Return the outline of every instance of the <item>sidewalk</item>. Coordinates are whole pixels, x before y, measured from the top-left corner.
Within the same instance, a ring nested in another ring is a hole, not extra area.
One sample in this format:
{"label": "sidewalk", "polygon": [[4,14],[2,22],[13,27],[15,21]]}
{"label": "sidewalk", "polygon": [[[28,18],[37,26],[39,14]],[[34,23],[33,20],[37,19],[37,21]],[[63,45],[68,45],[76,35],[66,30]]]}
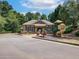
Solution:
{"label": "sidewalk", "polygon": [[79,40],[74,39],[70,38],[63,38],[57,37],[59,38],[55,37],[47,36],[49,37],[45,38],[45,40],[53,41],[56,42],[68,44],[79,46]]}
{"label": "sidewalk", "polygon": [[79,46],[79,40],[74,39],[70,38],[63,38],[50,36],[46,36],[45,38],[39,37],[34,37],[39,39],[46,40],[56,42],[68,44],[73,45]]}

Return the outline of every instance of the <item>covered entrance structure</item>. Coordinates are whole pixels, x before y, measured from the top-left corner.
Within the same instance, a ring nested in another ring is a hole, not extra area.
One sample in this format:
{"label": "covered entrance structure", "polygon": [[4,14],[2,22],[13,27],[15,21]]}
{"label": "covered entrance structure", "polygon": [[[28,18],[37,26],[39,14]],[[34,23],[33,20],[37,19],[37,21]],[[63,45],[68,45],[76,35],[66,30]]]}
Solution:
{"label": "covered entrance structure", "polygon": [[35,33],[40,30],[41,30],[42,33],[45,29],[47,32],[48,33],[52,33],[52,29],[53,23],[50,22],[46,20],[33,20],[29,21],[23,24],[23,32],[30,33]]}
{"label": "covered entrance structure", "polygon": [[46,26],[46,24],[36,24],[34,25],[35,27],[35,32],[38,32],[40,30],[42,32],[45,30]]}

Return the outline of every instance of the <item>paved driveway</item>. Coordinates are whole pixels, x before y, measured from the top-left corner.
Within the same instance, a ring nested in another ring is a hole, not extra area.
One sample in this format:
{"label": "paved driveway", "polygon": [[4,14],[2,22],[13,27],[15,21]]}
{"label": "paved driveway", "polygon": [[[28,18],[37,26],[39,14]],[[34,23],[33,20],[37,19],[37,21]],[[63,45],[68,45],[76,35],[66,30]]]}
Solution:
{"label": "paved driveway", "polygon": [[[0,59],[79,59],[79,47],[70,45],[64,44],[53,42],[43,40],[31,38],[33,37],[30,35],[22,36],[14,34],[0,34]],[[54,39],[53,37],[52,39]]]}

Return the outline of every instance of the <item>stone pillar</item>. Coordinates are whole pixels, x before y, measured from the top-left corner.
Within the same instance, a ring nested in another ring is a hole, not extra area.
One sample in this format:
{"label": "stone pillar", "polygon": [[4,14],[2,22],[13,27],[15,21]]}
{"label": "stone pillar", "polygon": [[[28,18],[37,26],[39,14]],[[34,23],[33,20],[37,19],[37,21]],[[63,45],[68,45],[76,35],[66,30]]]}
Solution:
{"label": "stone pillar", "polygon": [[35,32],[37,32],[37,27],[35,27]]}
{"label": "stone pillar", "polygon": [[45,28],[43,26],[42,31],[45,31]]}
{"label": "stone pillar", "polygon": [[34,26],[33,28],[33,32],[35,32]]}
{"label": "stone pillar", "polygon": [[21,32],[21,33],[25,33],[26,31],[26,26],[24,24]]}
{"label": "stone pillar", "polygon": [[27,25],[27,33],[29,31],[29,27]]}
{"label": "stone pillar", "polygon": [[32,26],[30,26],[30,30],[32,33]]}
{"label": "stone pillar", "polygon": [[31,25],[31,32],[33,32],[33,27]]}
{"label": "stone pillar", "polygon": [[30,25],[30,32],[32,32],[32,27]]}
{"label": "stone pillar", "polygon": [[29,25],[28,27],[28,33],[29,31]]}
{"label": "stone pillar", "polygon": [[25,24],[25,31],[27,31],[27,26]]}
{"label": "stone pillar", "polygon": [[30,31],[30,25],[29,27],[29,33]]}
{"label": "stone pillar", "polygon": [[25,32],[25,24],[23,27],[23,32]]}

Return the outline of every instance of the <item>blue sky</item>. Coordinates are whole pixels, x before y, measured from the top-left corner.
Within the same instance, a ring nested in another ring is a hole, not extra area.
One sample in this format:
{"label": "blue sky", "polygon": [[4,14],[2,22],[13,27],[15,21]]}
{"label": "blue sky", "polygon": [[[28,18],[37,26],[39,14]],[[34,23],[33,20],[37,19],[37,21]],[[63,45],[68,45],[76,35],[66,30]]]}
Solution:
{"label": "blue sky", "polygon": [[54,10],[58,5],[63,3],[65,1],[63,0],[6,0],[10,3],[8,4],[11,4],[15,11],[16,10],[18,12],[25,14],[25,13],[30,12],[34,13],[38,12],[42,13],[47,14],[51,13],[53,10],[54,12]]}

